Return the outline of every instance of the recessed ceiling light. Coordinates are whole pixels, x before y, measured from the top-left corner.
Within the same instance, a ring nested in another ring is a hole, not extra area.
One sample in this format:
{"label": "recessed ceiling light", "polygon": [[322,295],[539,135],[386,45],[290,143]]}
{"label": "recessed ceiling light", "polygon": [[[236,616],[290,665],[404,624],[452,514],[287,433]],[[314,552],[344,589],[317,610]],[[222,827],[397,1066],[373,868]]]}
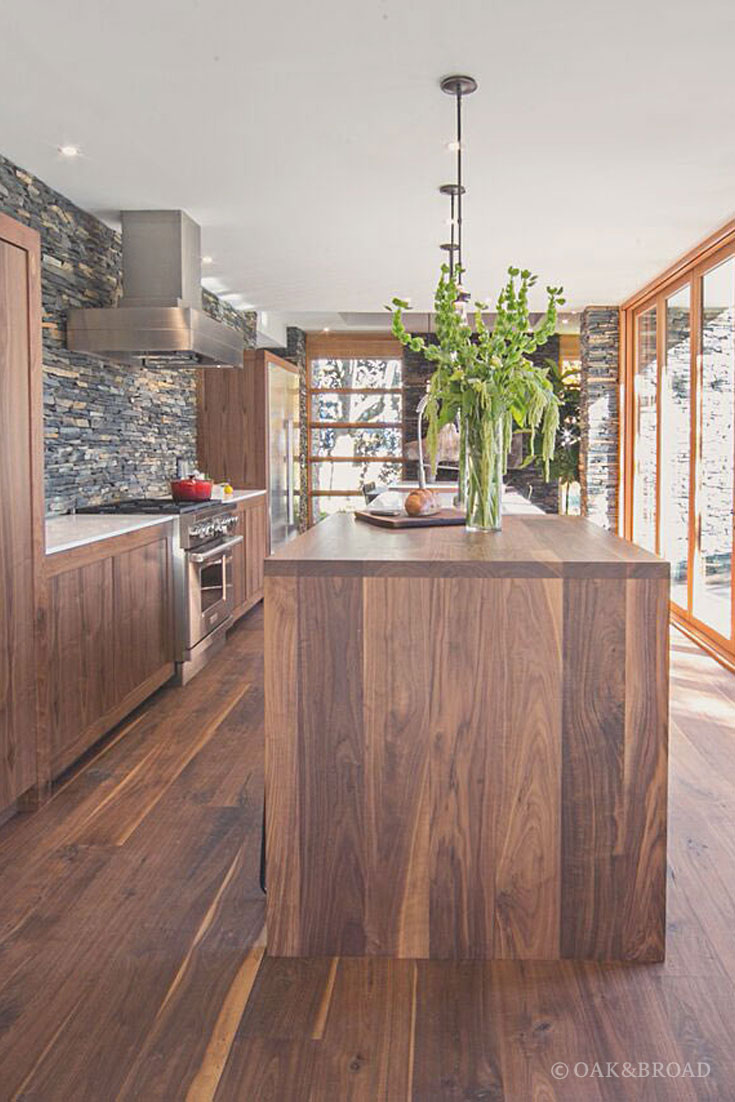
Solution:
{"label": "recessed ceiling light", "polygon": [[58,152],[63,156],[67,158],[74,158],[80,155],[80,150],[78,146],[69,144],[66,144],[58,147]]}
{"label": "recessed ceiling light", "polygon": [[329,333],[330,331],[330,327],[324,327],[322,331],[325,333]]}
{"label": "recessed ceiling light", "polygon": [[201,258],[201,263],[204,265],[211,265],[213,262],[213,257],[208,255]]}

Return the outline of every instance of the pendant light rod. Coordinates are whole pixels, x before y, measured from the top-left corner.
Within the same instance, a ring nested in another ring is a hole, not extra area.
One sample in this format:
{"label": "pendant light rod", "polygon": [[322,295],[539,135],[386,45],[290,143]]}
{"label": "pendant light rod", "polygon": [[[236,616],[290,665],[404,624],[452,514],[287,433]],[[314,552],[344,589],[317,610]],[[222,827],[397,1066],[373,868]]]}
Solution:
{"label": "pendant light rod", "polygon": [[[454,277],[455,263],[455,255],[458,249],[456,237],[456,204],[460,194],[457,183],[448,183],[440,186],[439,190],[441,194],[450,196],[450,241],[442,244],[441,248],[449,254],[449,265],[450,277]],[[466,189],[462,188],[462,192]]]}
{"label": "pendant light rod", "polygon": [[[462,97],[473,93],[477,88],[477,81],[468,75],[452,75],[442,79],[440,86],[443,92],[452,95],[456,98],[456,190],[451,191],[452,201],[452,245],[455,245],[455,196],[456,198],[456,242],[457,264],[460,282],[463,277],[463,256],[462,252],[463,234],[463,222],[462,199],[465,189],[463,185],[462,162]],[[450,274],[454,275],[454,247],[450,253]],[[461,292],[459,297],[464,301],[468,296],[465,292]],[[439,190],[445,190],[446,186]]]}
{"label": "pendant light rod", "polygon": [[457,235],[459,275],[460,283],[462,282],[462,159],[462,93],[460,89],[456,94],[456,122],[457,166],[456,173],[458,189],[457,204]]}

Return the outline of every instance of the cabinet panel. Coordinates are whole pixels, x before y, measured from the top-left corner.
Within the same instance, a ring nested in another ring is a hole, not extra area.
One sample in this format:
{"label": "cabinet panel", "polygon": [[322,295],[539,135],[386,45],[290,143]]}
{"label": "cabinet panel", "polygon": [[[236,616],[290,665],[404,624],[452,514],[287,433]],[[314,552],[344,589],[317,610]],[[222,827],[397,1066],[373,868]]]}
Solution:
{"label": "cabinet panel", "polygon": [[88,731],[115,703],[112,671],[114,667],[112,640],[113,603],[112,560],[106,559],[50,578],[49,587],[48,641],[49,651],[49,701],[48,717],[53,773],[59,773],[90,744]]}
{"label": "cabinet panel", "polygon": [[0,467],[13,482],[13,492],[4,498],[0,540],[0,811],[37,784],[37,622],[42,595],[40,571],[42,499],[38,424],[42,415],[40,384],[40,293],[38,279],[38,239],[36,234],[0,214]]}
{"label": "cabinet panel", "polygon": [[246,523],[245,519],[246,515],[244,505],[239,503],[237,509],[237,523],[234,533],[243,537],[243,542],[233,546],[232,556],[233,610],[236,616],[244,604],[246,597]]}
{"label": "cabinet panel", "polygon": [[237,502],[238,523],[235,531],[243,536],[243,543],[233,548],[233,582],[234,600],[233,615],[236,620],[263,597],[263,562],[267,549],[268,514],[267,509],[267,497],[263,497]]}
{"label": "cabinet panel", "polygon": [[166,540],[157,540],[117,556],[113,559],[114,641],[114,684],[117,698],[121,699],[152,675],[165,664],[173,661],[172,609],[170,583],[169,546]]}
{"label": "cabinet panel", "polygon": [[136,533],[140,543],[131,547],[128,535],[101,543],[98,558],[79,563],[77,549],[49,557],[50,578],[48,696],[52,775],[57,775],[172,675],[174,643],[170,537]]}
{"label": "cabinet panel", "polygon": [[267,512],[265,498],[259,500],[246,509],[245,518],[246,567],[245,586],[245,592],[246,600],[251,600],[257,595],[262,595],[264,572],[263,564],[266,553],[267,529]]}

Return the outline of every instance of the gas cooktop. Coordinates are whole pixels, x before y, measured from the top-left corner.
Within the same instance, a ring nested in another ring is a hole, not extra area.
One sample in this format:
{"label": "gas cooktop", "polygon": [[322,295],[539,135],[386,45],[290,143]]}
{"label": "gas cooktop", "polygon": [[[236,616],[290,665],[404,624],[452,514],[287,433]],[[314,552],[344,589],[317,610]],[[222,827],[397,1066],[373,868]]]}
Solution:
{"label": "gas cooktop", "polygon": [[176,502],[169,498],[132,498],[79,508],[76,512],[87,514],[135,514],[140,513],[163,514],[181,514],[205,509],[223,503],[214,501],[186,502]]}

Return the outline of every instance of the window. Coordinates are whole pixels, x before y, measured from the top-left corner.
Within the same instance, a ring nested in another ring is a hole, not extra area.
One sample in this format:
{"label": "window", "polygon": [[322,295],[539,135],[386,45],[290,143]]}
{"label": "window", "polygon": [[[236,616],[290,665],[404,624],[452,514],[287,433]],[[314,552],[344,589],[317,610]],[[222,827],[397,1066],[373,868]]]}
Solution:
{"label": "window", "polygon": [[625,535],[659,554],[671,561],[671,599],[673,619],[731,664],[735,664],[733,525],[735,497],[735,224],[726,228],[623,307],[626,356],[624,376],[627,391],[626,422],[624,429],[625,466]]}
{"label": "window", "polygon": [[335,512],[354,509],[362,503],[364,484],[386,485],[401,480],[403,471],[403,366],[401,345],[391,339],[336,334],[331,338],[320,336],[309,337],[307,344],[309,378],[308,403],[309,520],[313,523]]}

